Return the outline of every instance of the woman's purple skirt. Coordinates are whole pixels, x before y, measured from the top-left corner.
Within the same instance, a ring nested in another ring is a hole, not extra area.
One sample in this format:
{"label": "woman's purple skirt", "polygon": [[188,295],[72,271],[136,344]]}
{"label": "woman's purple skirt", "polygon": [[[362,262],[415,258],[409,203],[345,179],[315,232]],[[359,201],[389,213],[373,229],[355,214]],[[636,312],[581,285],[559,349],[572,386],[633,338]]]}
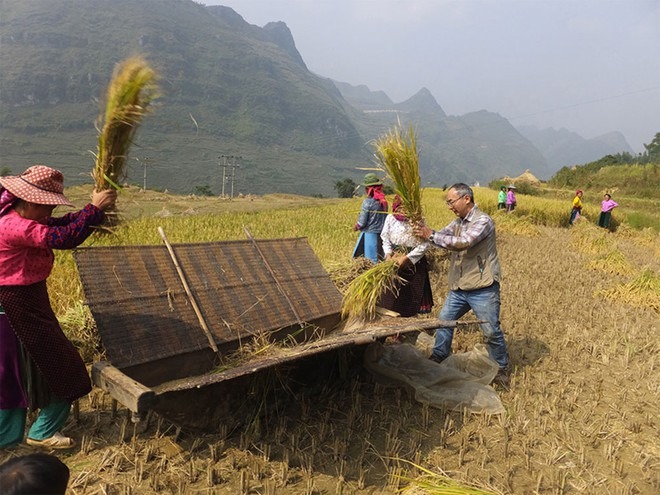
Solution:
{"label": "woman's purple skirt", "polygon": [[6,315],[0,313],[0,409],[4,409],[27,408],[28,404],[27,395],[22,380],[21,370],[20,345]]}
{"label": "woman's purple skirt", "polygon": [[[54,313],[51,308],[45,281],[26,286],[0,286],[0,304],[4,309],[6,314],[3,323],[3,349],[6,340],[8,347],[2,353],[1,373],[8,373],[8,381],[16,383],[15,371],[17,363],[21,363],[21,345],[26,353],[25,366],[21,367],[18,384],[25,378],[27,395],[32,409],[45,406],[44,400],[51,398],[72,401],[85,395],[91,390],[91,382],[84,363],[77,350],[64,334]],[[39,385],[44,382],[49,394],[39,394],[42,398],[35,403],[36,393],[44,387]],[[8,323],[15,336],[15,340],[11,341],[4,331]],[[14,392],[7,398],[8,404],[21,403],[12,398]],[[4,380],[1,398],[4,404]]]}

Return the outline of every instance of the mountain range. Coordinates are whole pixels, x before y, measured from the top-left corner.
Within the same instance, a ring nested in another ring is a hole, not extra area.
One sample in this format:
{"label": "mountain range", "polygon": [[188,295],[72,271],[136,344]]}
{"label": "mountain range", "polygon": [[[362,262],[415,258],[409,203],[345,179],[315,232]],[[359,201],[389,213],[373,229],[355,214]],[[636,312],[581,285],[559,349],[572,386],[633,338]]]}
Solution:
{"label": "mountain range", "polygon": [[539,129],[534,126],[520,126],[516,129],[540,150],[551,169],[556,170],[564,166],[568,166],[589,163],[609,154],[624,152],[634,154],[633,150],[620,132],[611,132],[588,140],[578,134],[563,128],[558,130],[552,129]]}
{"label": "mountain range", "polygon": [[[248,24],[236,11],[224,6],[205,6],[186,0],[3,0],[0,22],[0,165],[16,174],[33,163],[43,163],[63,170],[69,184],[88,181],[93,165],[105,89],[115,64],[131,55],[142,54],[160,75],[161,97],[146,118],[131,149],[127,181],[186,194],[203,185],[217,194],[230,185],[237,192],[260,194],[276,192],[332,196],[335,182],[348,176],[359,182],[366,168],[374,166],[372,141],[398,123],[414,127],[418,141],[422,185],[442,185],[457,181],[482,182],[530,169],[537,177],[546,178],[583,149],[574,141],[572,155],[563,157],[546,134],[546,142],[529,130],[516,130],[503,116],[484,110],[460,116],[448,116],[430,92],[424,88],[404,102],[395,103],[383,92],[328,79],[310,72],[297,49],[292,34],[284,22],[273,22],[261,27]],[[624,141],[610,141],[614,152],[626,150]]]}

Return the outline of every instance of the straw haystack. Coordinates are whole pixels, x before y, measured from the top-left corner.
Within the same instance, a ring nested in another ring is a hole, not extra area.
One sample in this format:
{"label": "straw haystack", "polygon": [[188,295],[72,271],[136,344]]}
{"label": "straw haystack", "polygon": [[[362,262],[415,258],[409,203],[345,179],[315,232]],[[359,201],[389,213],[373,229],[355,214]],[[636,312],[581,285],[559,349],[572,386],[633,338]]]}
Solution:
{"label": "straw haystack", "polygon": [[513,178],[507,176],[507,177],[503,178],[503,182],[514,183],[514,184],[525,183],[535,187],[540,187],[541,183],[539,179],[535,177],[529,169],[526,169],[522,174],[517,177]]}

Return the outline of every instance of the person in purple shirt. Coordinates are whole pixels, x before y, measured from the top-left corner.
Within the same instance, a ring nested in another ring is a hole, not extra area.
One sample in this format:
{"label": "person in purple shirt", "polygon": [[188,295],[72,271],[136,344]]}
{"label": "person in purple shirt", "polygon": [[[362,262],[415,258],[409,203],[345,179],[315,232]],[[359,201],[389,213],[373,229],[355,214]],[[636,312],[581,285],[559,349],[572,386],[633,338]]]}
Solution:
{"label": "person in purple shirt", "polygon": [[508,187],[508,191],[506,195],[506,212],[509,213],[514,211],[517,205],[517,200],[515,194],[516,185],[510,184]]}
{"label": "person in purple shirt", "polygon": [[611,199],[611,194],[605,194],[602,203],[601,212],[598,221],[598,226],[609,229],[611,220],[612,210],[619,206],[615,201]]}

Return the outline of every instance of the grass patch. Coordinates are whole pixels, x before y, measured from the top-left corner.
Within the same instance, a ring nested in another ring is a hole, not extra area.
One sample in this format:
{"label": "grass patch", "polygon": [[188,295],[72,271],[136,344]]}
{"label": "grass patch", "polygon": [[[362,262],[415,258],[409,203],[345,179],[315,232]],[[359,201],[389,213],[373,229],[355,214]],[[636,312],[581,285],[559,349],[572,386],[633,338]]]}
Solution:
{"label": "grass patch", "polygon": [[660,232],[660,217],[652,214],[639,211],[631,211],[625,214],[625,221],[630,227],[641,230],[646,228],[650,228],[657,232]]}

